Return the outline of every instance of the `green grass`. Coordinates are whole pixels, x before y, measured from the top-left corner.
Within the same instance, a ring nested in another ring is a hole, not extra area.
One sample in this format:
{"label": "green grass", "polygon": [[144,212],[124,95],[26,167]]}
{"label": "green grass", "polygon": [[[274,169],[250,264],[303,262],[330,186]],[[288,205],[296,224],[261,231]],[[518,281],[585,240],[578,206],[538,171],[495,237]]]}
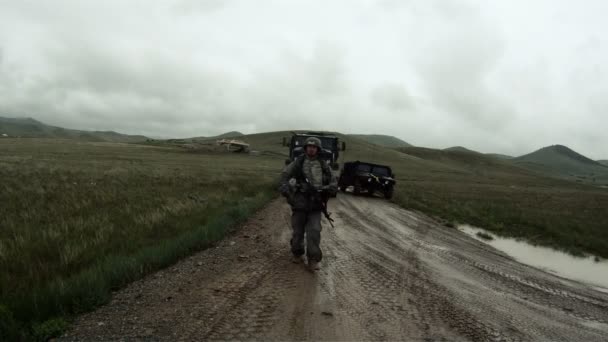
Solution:
{"label": "green grass", "polygon": [[0,325],[0,337],[40,338],[62,329],[61,318],[89,310],[108,300],[111,291],[207,246],[222,237],[228,228],[241,222],[273,197],[273,186],[282,165],[281,158],[220,153],[214,154],[197,154],[174,148],[105,143],[89,143],[65,140],[3,139],[0,143],[0,214],[2,218],[0,236],[0,316],[5,316],[8,323]]}
{"label": "green grass", "polygon": [[393,201],[405,207],[418,210],[448,221],[464,222],[490,230],[502,236],[523,237],[532,243],[556,248],[575,254],[590,253],[604,257],[608,256],[608,207],[608,191],[600,188],[542,176],[490,157],[455,151],[442,151],[418,148],[405,148],[402,152],[418,158],[410,163],[397,162],[398,184]]}

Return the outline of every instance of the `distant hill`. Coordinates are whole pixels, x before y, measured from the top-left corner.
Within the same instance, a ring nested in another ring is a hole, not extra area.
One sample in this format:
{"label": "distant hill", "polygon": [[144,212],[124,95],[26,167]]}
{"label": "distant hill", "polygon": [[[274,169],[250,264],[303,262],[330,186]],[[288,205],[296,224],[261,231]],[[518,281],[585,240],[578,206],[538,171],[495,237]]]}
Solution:
{"label": "distant hill", "polygon": [[236,131],[231,131],[215,136],[200,136],[191,138],[181,139],[179,140],[194,141],[202,141],[222,139],[229,138],[237,138],[242,137],[245,135],[243,133]]}
{"label": "distant hill", "polygon": [[[464,148],[442,149],[444,150],[419,147],[407,147],[397,149],[399,152],[425,160],[427,162],[432,163],[433,167],[428,169],[450,168],[453,174],[464,174],[487,175],[491,174],[504,176],[506,174],[519,177],[530,177],[533,173],[525,169],[518,167],[503,159],[479,153]],[[440,171],[445,173],[446,171]]]}
{"label": "distant hill", "polygon": [[604,165],[608,166],[608,160],[598,160],[597,162]]}
{"label": "distant hill", "polygon": [[144,136],[122,134],[112,131],[86,131],[69,129],[48,125],[31,118],[8,118],[0,117],[0,136],[32,138],[53,138],[76,139],[89,141],[112,142],[135,142],[144,141],[148,138]]}
{"label": "distant hill", "polygon": [[461,146],[452,146],[454,147],[450,147],[443,150],[446,151],[452,151],[467,152],[480,154],[479,152],[471,150]]}
{"label": "distant hill", "polygon": [[230,131],[216,136],[211,138],[219,139],[224,138],[230,138],[243,136],[244,134],[240,132],[236,131]]}
{"label": "distant hill", "polygon": [[349,134],[346,136],[357,138],[376,145],[392,148],[407,147],[413,146],[412,145],[396,137],[387,135],[371,134],[373,135],[355,134]]}
{"label": "distant hill", "polygon": [[496,158],[505,160],[512,159],[515,157],[507,155],[495,153],[486,153],[485,155]]}
{"label": "distant hill", "polygon": [[515,158],[511,160],[516,165],[551,176],[572,180],[584,183],[595,183],[604,184],[608,182],[608,166],[584,156],[563,145],[552,145],[523,156]]}

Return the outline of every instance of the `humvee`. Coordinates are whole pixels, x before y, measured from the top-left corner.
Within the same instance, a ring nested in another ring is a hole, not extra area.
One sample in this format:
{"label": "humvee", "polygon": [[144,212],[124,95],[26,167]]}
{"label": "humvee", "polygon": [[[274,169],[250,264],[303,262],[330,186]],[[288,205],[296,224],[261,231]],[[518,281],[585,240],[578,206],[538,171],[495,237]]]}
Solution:
{"label": "humvee", "polygon": [[305,153],[304,149],[304,145],[307,139],[311,137],[315,137],[321,140],[322,148],[319,154],[319,158],[327,162],[334,171],[339,169],[338,159],[340,150],[344,151],[346,150],[346,146],[345,142],[340,142],[338,137],[332,134],[320,132],[308,132],[298,133],[292,132],[292,135],[290,139],[283,137],[283,146],[289,147],[289,159],[286,159],[285,164],[287,165],[296,159],[301,155]]}
{"label": "humvee", "polygon": [[345,162],[340,175],[338,183],[339,190],[344,192],[349,186],[353,186],[353,190],[354,194],[366,193],[371,196],[380,191],[387,199],[392,198],[396,182],[395,175],[389,166],[357,161],[353,162]]}

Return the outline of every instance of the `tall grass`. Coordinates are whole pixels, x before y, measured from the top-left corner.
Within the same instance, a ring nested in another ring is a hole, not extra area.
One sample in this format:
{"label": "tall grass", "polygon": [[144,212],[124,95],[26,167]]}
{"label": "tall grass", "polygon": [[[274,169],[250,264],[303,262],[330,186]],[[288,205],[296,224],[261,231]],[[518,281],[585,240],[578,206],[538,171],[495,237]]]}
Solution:
{"label": "tall grass", "polygon": [[0,324],[0,339],[46,337],[62,325],[55,318],[87,311],[108,300],[111,291],[207,246],[222,237],[228,228],[242,221],[272,197],[272,185],[281,166],[281,161],[273,158],[224,154],[204,155],[186,153],[178,149],[119,144],[101,144],[21,139],[0,145],[0,268],[0,316],[7,323]]}
{"label": "tall grass", "polygon": [[472,224],[492,231],[502,236],[523,237],[532,243],[557,248],[576,255],[588,253],[604,257],[608,257],[608,196],[608,192],[586,187],[576,188],[558,183],[553,187],[528,185],[524,187],[513,187],[511,182],[502,185],[496,184],[481,184],[465,179],[456,178],[450,181],[422,182],[401,182],[392,200],[407,208],[412,208],[451,221]]}

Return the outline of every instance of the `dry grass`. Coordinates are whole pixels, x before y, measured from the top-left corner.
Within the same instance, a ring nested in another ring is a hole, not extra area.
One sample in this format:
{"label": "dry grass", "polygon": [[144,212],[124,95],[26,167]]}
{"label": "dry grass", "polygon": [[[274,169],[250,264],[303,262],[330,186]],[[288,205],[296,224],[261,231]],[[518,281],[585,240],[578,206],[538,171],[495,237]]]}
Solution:
{"label": "dry grass", "polygon": [[87,143],[67,140],[3,139],[0,143],[0,218],[0,269],[0,299],[18,323],[42,322],[50,317],[88,310],[106,299],[110,289],[167,264],[221,237],[224,229],[243,219],[272,196],[272,187],[282,164],[278,158],[221,153],[211,154],[194,154],[175,148],[106,143]]}

